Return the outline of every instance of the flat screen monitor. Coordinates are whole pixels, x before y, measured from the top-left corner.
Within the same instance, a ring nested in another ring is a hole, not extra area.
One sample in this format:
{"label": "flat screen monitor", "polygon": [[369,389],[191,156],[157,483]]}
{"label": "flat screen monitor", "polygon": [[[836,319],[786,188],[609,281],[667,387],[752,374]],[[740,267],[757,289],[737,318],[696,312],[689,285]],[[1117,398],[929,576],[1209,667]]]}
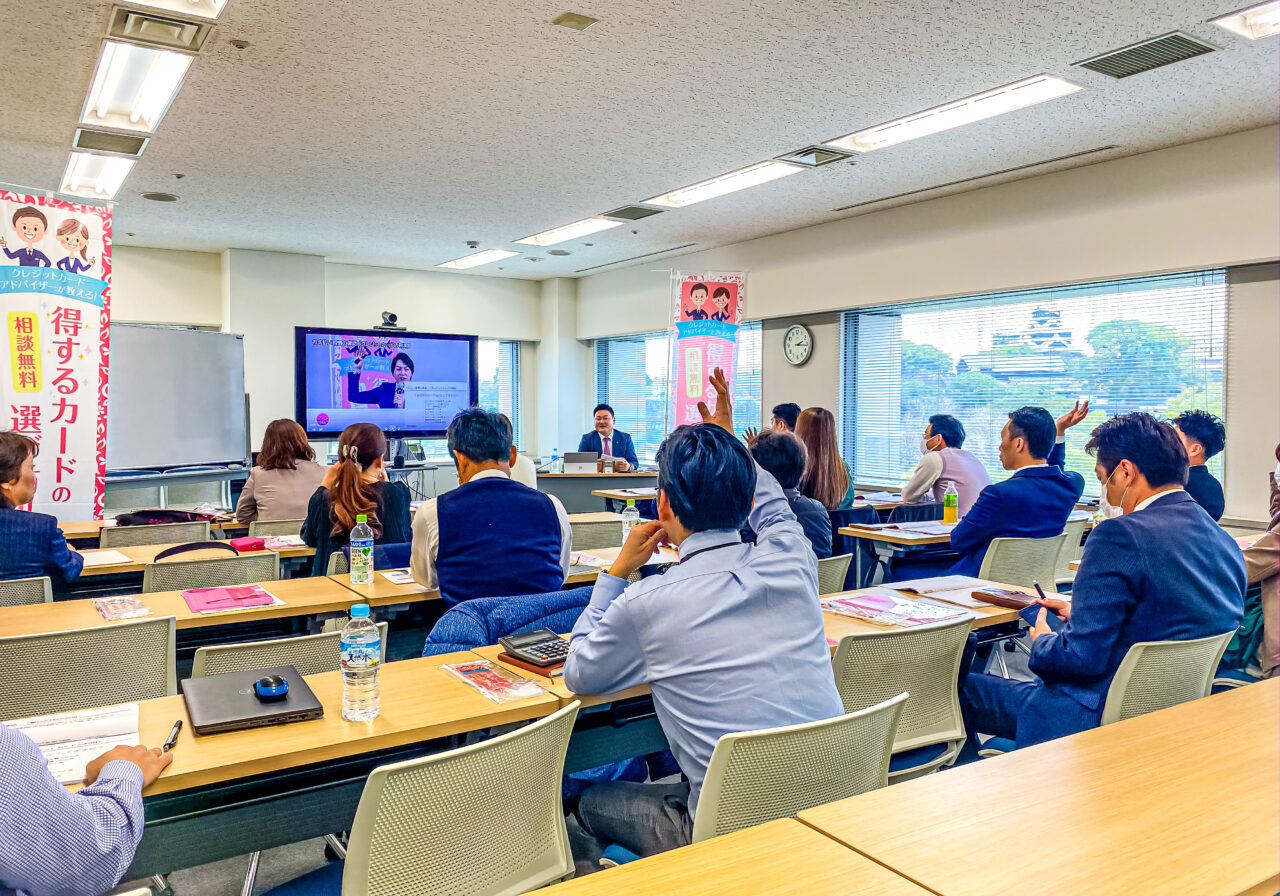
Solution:
{"label": "flat screen monitor", "polygon": [[302,327],[295,327],[296,417],[311,438],[335,438],[349,425],[360,422],[374,423],[392,438],[441,438],[456,413],[478,402],[477,336]]}

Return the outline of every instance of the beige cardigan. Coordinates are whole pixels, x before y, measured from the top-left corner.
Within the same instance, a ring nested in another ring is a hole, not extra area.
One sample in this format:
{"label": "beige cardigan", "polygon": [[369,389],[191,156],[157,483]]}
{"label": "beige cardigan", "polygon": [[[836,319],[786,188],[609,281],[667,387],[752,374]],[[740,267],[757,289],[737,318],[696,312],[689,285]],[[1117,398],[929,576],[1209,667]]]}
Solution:
{"label": "beige cardigan", "polygon": [[255,520],[278,520],[305,519],[309,501],[326,474],[326,468],[312,461],[298,460],[295,470],[281,469],[265,470],[257,466],[253,467],[241,493],[236,509],[236,518],[246,524]]}

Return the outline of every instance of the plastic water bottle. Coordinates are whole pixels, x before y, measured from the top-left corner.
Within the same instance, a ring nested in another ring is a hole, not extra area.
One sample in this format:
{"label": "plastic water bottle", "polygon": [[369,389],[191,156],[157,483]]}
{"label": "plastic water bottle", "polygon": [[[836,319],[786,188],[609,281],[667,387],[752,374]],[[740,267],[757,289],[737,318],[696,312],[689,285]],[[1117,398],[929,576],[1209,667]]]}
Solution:
{"label": "plastic water bottle", "polygon": [[958,522],[958,492],[953,482],[948,481],[944,490],[943,505],[943,522],[947,524],[954,524]]}
{"label": "plastic water bottle", "polygon": [[631,530],[635,526],[639,524],[640,516],[635,504],[635,499],[628,499],[626,508],[621,512],[622,522],[622,542],[625,544]]}
{"label": "plastic water bottle", "polygon": [[367,523],[367,516],[361,513],[357,518],[357,526],[351,530],[349,541],[350,555],[350,580],[353,585],[372,584],[374,572],[373,551],[374,533]]}
{"label": "plastic water bottle", "polygon": [[343,688],[342,717],[349,721],[367,721],[379,716],[380,706],[378,676],[381,654],[381,639],[379,629],[370,617],[370,607],[366,604],[357,604],[351,607],[350,619],[341,632],[340,648]]}
{"label": "plastic water bottle", "polygon": [[561,472],[560,463],[560,456],[558,448],[553,448],[551,459],[549,466],[549,471],[555,473]]}

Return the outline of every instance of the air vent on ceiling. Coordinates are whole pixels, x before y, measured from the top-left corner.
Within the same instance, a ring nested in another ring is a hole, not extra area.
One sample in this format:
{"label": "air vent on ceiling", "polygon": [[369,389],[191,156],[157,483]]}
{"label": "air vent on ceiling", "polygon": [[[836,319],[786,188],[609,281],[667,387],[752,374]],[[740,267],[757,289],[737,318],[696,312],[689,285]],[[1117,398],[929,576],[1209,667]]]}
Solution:
{"label": "air vent on ceiling", "polygon": [[73,147],[77,149],[128,156],[136,158],[141,154],[149,141],[148,137],[132,134],[127,135],[77,128],[73,140]]}
{"label": "air vent on ceiling", "polygon": [[1217,48],[1181,32],[1171,33],[1144,41],[1079,62],[1074,65],[1118,79],[1124,78],[1215,51]]}
{"label": "air vent on ceiling", "polygon": [[1119,148],[1118,145],[1109,145],[1062,156],[1008,168],[941,184],[844,206],[834,209],[836,213],[888,201],[982,180],[989,178],[1034,168],[1062,161],[1078,158]]}
{"label": "air vent on ceiling", "polygon": [[170,49],[194,52],[200,49],[212,28],[212,23],[196,23],[116,6],[112,10],[108,31],[109,36],[137,43]]}
{"label": "air vent on ceiling", "polygon": [[829,147],[814,145],[777,157],[777,160],[790,162],[808,167],[817,167],[835,162],[853,158],[854,154]]}
{"label": "air vent on ceiling", "polygon": [[633,206],[626,206],[604,213],[601,217],[632,221],[638,220],[662,213],[664,210],[631,205]]}
{"label": "air vent on ceiling", "polygon": [[685,244],[683,245],[661,250],[611,262],[577,270],[575,273],[584,273],[603,268],[632,262],[676,251],[694,247],[697,244]]}

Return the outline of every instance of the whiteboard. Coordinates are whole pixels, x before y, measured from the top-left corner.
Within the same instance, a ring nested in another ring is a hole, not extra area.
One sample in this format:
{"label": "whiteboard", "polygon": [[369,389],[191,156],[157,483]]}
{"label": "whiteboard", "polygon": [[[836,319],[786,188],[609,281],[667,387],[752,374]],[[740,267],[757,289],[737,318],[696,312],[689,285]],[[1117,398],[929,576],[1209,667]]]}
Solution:
{"label": "whiteboard", "polygon": [[143,469],[246,461],[246,429],[243,336],[175,328],[114,324],[110,328],[106,466],[108,470]]}

